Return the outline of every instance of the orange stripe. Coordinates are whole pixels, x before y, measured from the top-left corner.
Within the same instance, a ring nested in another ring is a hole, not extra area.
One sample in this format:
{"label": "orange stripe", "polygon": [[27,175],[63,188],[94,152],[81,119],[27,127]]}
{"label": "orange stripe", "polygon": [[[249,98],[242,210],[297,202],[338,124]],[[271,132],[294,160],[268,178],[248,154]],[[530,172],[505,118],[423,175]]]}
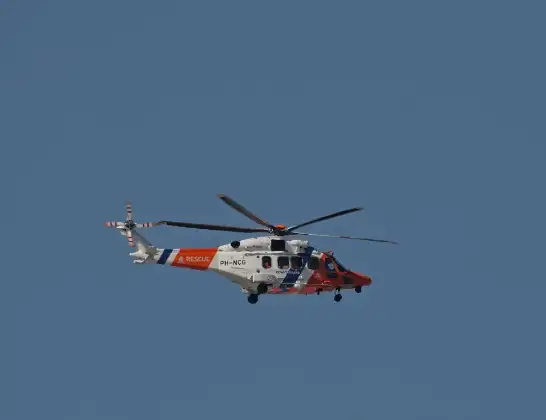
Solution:
{"label": "orange stripe", "polygon": [[217,248],[197,248],[193,249],[190,248],[186,249],[180,249],[173,262],[172,265],[176,267],[181,267],[204,271],[207,270],[217,252]]}

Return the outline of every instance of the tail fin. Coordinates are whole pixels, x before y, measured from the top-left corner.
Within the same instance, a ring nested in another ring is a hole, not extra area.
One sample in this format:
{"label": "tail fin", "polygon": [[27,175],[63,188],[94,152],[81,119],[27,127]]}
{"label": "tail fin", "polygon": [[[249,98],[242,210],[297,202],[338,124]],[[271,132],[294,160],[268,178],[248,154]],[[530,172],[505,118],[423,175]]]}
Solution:
{"label": "tail fin", "polygon": [[[133,230],[132,233],[137,250],[138,251],[128,254],[132,257],[135,258],[133,262],[136,264],[151,263],[156,263],[155,259],[154,257],[160,253],[159,249],[153,246],[141,235],[135,230]],[[127,233],[122,231],[122,234],[127,235]]]}

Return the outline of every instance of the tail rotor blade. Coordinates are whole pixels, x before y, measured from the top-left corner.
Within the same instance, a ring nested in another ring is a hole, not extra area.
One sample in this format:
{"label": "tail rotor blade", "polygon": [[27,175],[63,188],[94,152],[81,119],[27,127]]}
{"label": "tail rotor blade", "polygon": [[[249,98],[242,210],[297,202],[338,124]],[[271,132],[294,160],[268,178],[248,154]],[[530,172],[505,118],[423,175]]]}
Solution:
{"label": "tail rotor blade", "polygon": [[134,248],[136,247],[135,235],[133,234],[133,230],[139,228],[150,228],[155,226],[158,224],[153,222],[135,223],[132,218],[133,218],[132,203],[128,199],[125,204],[126,216],[126,221],[108,221],[104,223],[106,227],[114,228],[118,228],[121,234],[127,238],[129,247]]}
{"label": "tail rotor blade", "polygon": [[150,228],[156,226],[156,223],[150,222],[147,222],[143,223],[138,223],[134,226],[137,228]]}
{"label": "tail rotor blade", "polygon": [[126,220],[132,220],[132,203],[129,201],[127,201],[126,204]]}
{"label": "tail rotor blade", "polygon": [[129,243],[129,247],[134,248],[135,246],[133,237],[132,232],[133,231],[129,230],[127,232],[127,238]]}
{"label": "tail rotor blade", "polygon": [[121,222],[111,221],[107,221],[106,223],[105,221],[105,226],[108,227],[115,228],[119,226],[123,226],[124,224]]}

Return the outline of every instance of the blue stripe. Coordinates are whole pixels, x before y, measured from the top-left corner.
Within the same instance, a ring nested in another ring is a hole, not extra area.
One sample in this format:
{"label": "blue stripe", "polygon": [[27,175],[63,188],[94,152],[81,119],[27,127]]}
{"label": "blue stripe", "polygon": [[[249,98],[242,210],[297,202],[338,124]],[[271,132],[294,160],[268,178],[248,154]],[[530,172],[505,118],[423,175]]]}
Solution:
{"label": "blue stripe", "polygon": [[173,250],[171,249],[165,249],[162,254],[157,263],[160,264],[165,264],[167,261]]}
{"label": "blue stripe", "polygon": [[307,264],[314,250],[314,247],[308,247],[305,254],[301,255],[297,255],[302,257],[302,263],[301,268],[297,269],[290,268],[287,273],[280,286],[281,290],[287,290],[287,288],[293,286],[298,279],[302,272],[304,268]]}

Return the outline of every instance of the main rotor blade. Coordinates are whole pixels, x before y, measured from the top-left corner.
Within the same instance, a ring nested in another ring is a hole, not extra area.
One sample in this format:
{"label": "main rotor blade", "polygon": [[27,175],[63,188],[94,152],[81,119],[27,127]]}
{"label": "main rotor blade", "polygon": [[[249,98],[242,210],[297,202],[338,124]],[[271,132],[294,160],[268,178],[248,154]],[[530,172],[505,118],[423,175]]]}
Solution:
{"label": "main rotor blade", "polygon": [[290,227],[286,231],[291,232],[296,229],[315,223],[333,218],[337,217],[354,212],[362,210],[364,208],[358,207],[355,208],[347,209],[318,218]]}
{"label": "main rotor blade", "polygon": [[217,196],[228,205],[234,209],[241,213],[250,219],[259,224],[267,227],[271,229],[275,227],[265,220],[260,218],[238,203],[226,195],[222,194],[218,194]]}
{"label": "main rotor blade", "polygon": [[360,240],[364,241],[381,242],[385,243],[398,244],[398,243],[393,241],[387,240],[378,239],[366,238],[357,237],[343,236],[332,235],[320,234],[307,233],[297,232],[292,231],[290,234],[293,235],[315,236],[321,237],[325,237],[338,238],[345,239]]}
{"label": "main rotor blade", "polygon": [[257,228],[246,228],[230,226],[221,225],[201,224],[185,222],[165,221],[160,221],[155,224],[158,225],[163,225],[189,228],[211,230],[225,231],[236,232],[248,233],[259,232],[269,232],[269,229]]}

